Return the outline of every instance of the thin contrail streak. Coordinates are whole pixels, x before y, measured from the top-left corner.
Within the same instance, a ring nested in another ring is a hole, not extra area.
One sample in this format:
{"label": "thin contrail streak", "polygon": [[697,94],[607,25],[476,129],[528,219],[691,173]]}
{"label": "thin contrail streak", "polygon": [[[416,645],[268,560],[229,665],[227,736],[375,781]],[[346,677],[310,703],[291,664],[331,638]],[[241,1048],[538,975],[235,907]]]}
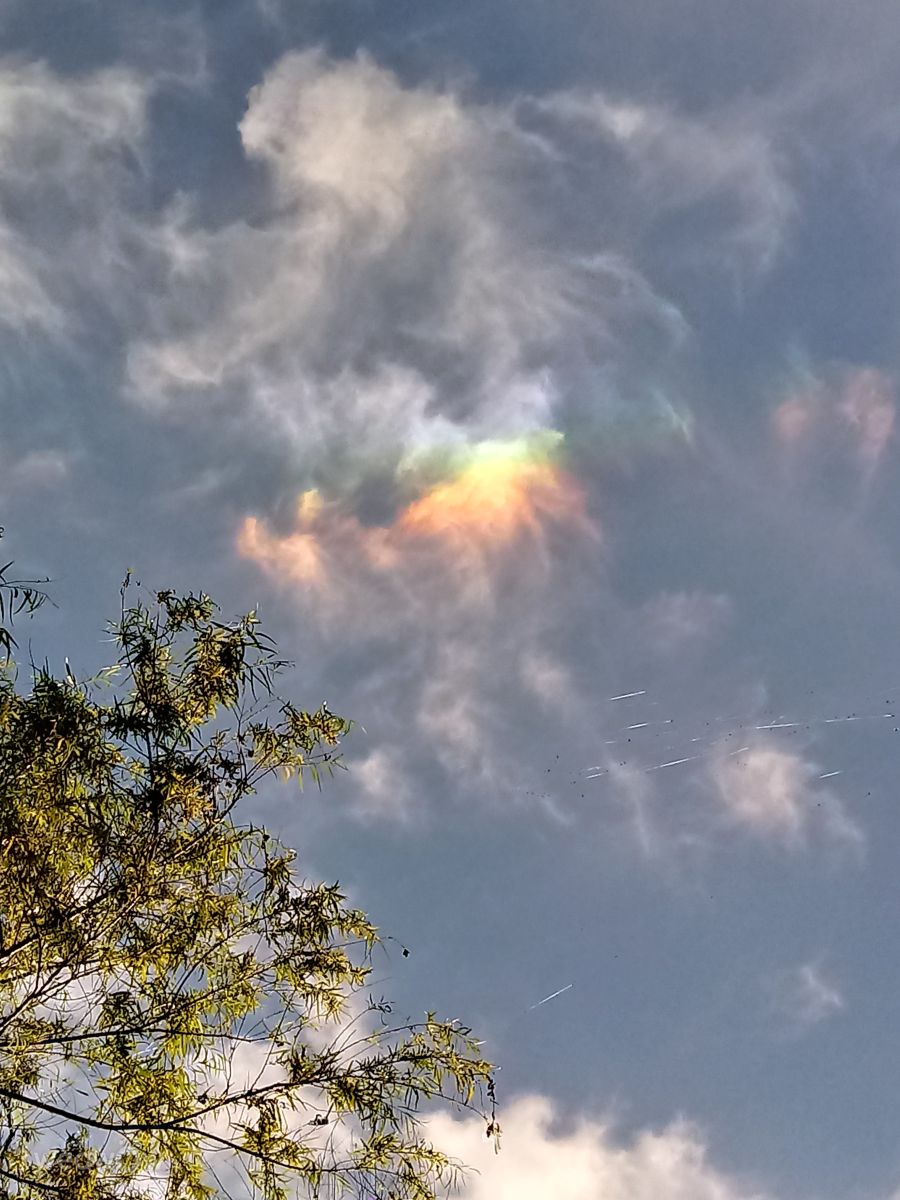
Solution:
{"label": "thin contrail streak", "polygon": [[[691,745],[711,740],[711,749],[700,754],[687,756],[667,761],[643,768],[646,774],[704,759],[710,756],[718,746],[723,746],[738,729],[751,728],[755,731],[791,730],[829,724],[866,721],[898,720],[898,713],[894,712],[854,714],[829,718],[811,717],[804,720],[787,721],[782,719],[753,726],[738,722],[735,727],[727,736],[712,740],[713,735],[709,734],[689,738]],[[636,732],[653,726],[674,724],[674,718],[661,721],[642,721],[623,727],[625,732]],[[610,774],[610,770],[599,765],[583,769],[582,774],[587,780],[593,780]],[[607,699],[614,701],[646,695],[646,689],[614,696]],[[728,758],[750,751],[750,746],[743,746],[728,753]],[[841,769],[821,774],[818,779],[828,779],[844,773]],[[604,741],[603,746],[622,745],[627,739],[617,738]],[[716,721],[735,722],[735,718],[717,717]],[[676,742],[666,749],[675,750]]]}
{"label": "thin contrail streak", "polygon": [[896,719],[896,714],[892,713],[853,715],[841,717],[827,718],[811,718],[805,721],[778,722],[755,726],[754,729],[758,731],[796,728],[818,724],[824,724],[891,719]]}
{"label": "thin contrail streak", "polygon": [[528,1011],[531,1011],[545,1004],[555,998],[556,998],[572,988],[575,984],[571,983],[559,989],[538,1002],[530,1006],[529,1007]]}
{"label": "thin contrail streak", "polygon": [[608,698],[608,702],[612,702],[640,696],[647,694],[646,690],[634,691],[636,692],[627,693]]}
{"label": "thin contrail streak", "polygon": [[830,718],[822,720],[821,723],[825,724],[854,721],[873,720],[878,720],[895,718],[896,714],[892,713],[884,713],[882,714],[860,715],[861,716],[853,715],[845,717]]}
{"label": "thin contrail streak", "polygon": [[690,756],[656,765],[645,769],[647,773],[697,760],[700,756]]}

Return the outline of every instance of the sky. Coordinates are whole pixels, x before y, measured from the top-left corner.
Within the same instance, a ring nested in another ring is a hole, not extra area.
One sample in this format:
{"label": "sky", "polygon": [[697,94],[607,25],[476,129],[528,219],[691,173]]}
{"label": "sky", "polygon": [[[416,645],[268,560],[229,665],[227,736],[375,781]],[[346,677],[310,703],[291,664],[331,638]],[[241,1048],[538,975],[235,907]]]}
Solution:
{"label": "sky", "polygon": [[253,812],[297,848],[309,876],[339,880],[394,941],[376,962],[376,988],[413,1016],[430,1007],[475,1026],[497,1064],[504,1149],[495,1157],[479,1123],[441,1113],[431,1136],[476,1167],[465,1200],[884,1200],[900,1198],[900,821],[896,801],[900,745],[900,512],[896,418],[900,343],[900,10],[882,0],[563,0],[0,0],[0,493],[6,548],[23,572],[50,576],[53,605],[17,632],[34,656],[87,673],[110,655],[103,634],[128,567],[149,588],[208,590],[229,614],[256,607],[295,666],[281,683],[286,694],[356,719],[343,773],[321,793],[265,792]]}

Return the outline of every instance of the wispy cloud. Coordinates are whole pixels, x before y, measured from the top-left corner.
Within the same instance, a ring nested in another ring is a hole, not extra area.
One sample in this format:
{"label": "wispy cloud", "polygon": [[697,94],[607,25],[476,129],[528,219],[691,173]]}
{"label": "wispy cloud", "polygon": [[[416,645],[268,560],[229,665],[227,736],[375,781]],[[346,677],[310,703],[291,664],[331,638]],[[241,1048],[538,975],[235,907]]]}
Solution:
{"label": "wispy cloud", "polygon": [[743,752],[717,755],[710,759],[707,768],[715,800],[725,823],[767,841],[779,843],[789,849],[802,849],[815,834],[858,851],[865,844],[862,831],[849,815],[837,795],[818,780],[822,770],[800,754],[765,742],[752,744]]}
{"label": "wispy cloud", "polygon": [[27,494],[36,491],[52,490],[67,479],[71,470],[72,456],[59,448],[46,448],[29,450],[20,457],[11,455],[0,444],[0,466],[4,480],[0,487],[0,494],[16,491]]}
{"label": "wispy cloud", "polygon": [[846,1006],[843,993],[835,981],[828,976],[820,962],[812,961],[766,975],[762,982],[767,1001],[769,1015],[782,1025],[788,1032],[797,1035],[806,1033],[842,1012]]}
{"label": "wispy cloud", "polygon": [[734,617],[734,604],[727,595],[696,590],[660,593],[644,604],[640,616],[646,623],[646,630],[657,646],[664,652],[676,652],[700,647],[712,641],[724,631]]}
{"label": "wispy cloud", "polygon": [[895,388],[891,379],[884,372],[871,368],[853,371],[846,380],[838,405],[838,410],[855,442],[857,454],[864,469],[871,471],[877,467],[893,435],[896,416]]}
{"label": "wispy cloud", "polygon": [[353,797],[350,808],[352,815],[363,821],[384,821],[405,826],[424,817],[424,806],[417,802],[403,751],[400,747],[381,744],[363,757],[351,760],[348,764],[353,774]]}
{"label": "wispy cloud", "polygon": [[855,461],[864,478],[868,479],[880,465],[892,441],[896,418],[896,386],[890,373],[873,367],[831,367],[816,373],[807,370],[773,410],[771,416],[772,433],[777,446],[796,463],[798,454],[818,451],[819,459],[825,459],[830,450],[841,449]]}
{"label": "wispy cloud", "polygon": [[55,338],[67,337],[78,323],[78,297],[105,298],[117,272],[124,267],[121,239],[130,225],[128,200],[146,129],[146,107],[151,88],[145,79],[126,68],[111,68],[79,77],[61,78],[43,64],[5,61],[0,67],[0,192],[4,216],[0,222],[0,323],[22,332],[35,329]]}
{"label": "wispy cloud", "polygon": [[623,192],[631,196],[630,222],[643,233],[674,210],[702,212],[705,218],[689,252],[699,262],[718,254],[748,277],[771,267],[781,249],[799,204],[787,171],[787,157],[776,141],[777,129],[768,128],[761,115],[746,108],[720,109],[713,113],[688,114],[673,107],[627,98],[617,98],[599,90],[583,89],[557,93],[534,103],[537,109],[555,118],[580,125],[617,150],[629,172],[622,181]]}

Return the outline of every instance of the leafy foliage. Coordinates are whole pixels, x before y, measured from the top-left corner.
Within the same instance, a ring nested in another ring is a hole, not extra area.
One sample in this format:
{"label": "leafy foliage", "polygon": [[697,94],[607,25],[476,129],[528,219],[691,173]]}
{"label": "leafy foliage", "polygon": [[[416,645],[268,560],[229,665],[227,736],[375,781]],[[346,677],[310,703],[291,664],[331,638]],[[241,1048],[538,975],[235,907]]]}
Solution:
{"label": "leafy foliage", "polygon": [[[16,645],[10,627],[17,616],[23,613],[30,614],[36,611],[47,599],[47,593],[43,591],[42,586],[48,580],[14,579],[8,576],[14,562],[10,561],[0,566],[0,653],[7,657]],[[0,526],[0,539],[4,534],[4,530]]]}
{"label": "leafy foliage", "polygon": [[266,831],[239,819],[241,804],[271,775],[319,780],[336,766],[348,723],[324,706],[310,712],[273,698],[272,684],[283,663],[254,615],[224,623],[208,597],[160,592],[154,604],[127,603],[127,580],[115,633],[120,652],[115,665],[85,683],[40,671],[23,695],[10,668],[0,680],[0,1194],[85,1200],[153,1194],[204,1200],[234,1191],[267,1198],[363,1196],[372,1200],[428,1200],[455,1180],[456,1167],[420,1133],[420,1104],[439,1098],[484,1112],[489,1137],[497,1133],[490,1071],[468,1029],[427,1016],[420,1024],[388,1025],[389,1006],[363,1000],[377,928],[332,885],[302,882],[294,872],[294,854]]}

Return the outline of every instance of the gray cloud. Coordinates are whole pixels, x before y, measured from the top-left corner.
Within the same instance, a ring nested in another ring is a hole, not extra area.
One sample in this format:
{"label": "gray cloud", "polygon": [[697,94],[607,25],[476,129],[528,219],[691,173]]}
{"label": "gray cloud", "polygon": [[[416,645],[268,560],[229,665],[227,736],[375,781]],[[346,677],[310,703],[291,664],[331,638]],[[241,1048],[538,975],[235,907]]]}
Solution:
{"label": "gray cloud", "polygon": [[751,277],[770,269],[783,246],[798,205],[788,173],[786,157],[775,140],[779,130],[770,131],[756,113],[733,108],[693,116],[656,103],[613,98],[603,92],[586,90],[557,93],[534,102],[536,110],[564,123],[589,132],[619,156],[622,191],[617,204],[627,206],[627,221],[634,236],[646,235],[655,224],[664,224],[671,213],[694,211],[698,216],[690,251],[696,265],[730,262],[733,269]]}
{"label": "gray cloud", "polygon": [[147,85],[129,70],[113,68],[80,78],[64,79],[42,64],[5,62],[0,69],[0,190],[4,215],[0,231],[0,320],[21,333],[33,328],[56,339],[68,339],[78,327],[81,305],[106,297],[129,266],[126,230],[133,228],[127,214],[133,200],[146,124]]}

